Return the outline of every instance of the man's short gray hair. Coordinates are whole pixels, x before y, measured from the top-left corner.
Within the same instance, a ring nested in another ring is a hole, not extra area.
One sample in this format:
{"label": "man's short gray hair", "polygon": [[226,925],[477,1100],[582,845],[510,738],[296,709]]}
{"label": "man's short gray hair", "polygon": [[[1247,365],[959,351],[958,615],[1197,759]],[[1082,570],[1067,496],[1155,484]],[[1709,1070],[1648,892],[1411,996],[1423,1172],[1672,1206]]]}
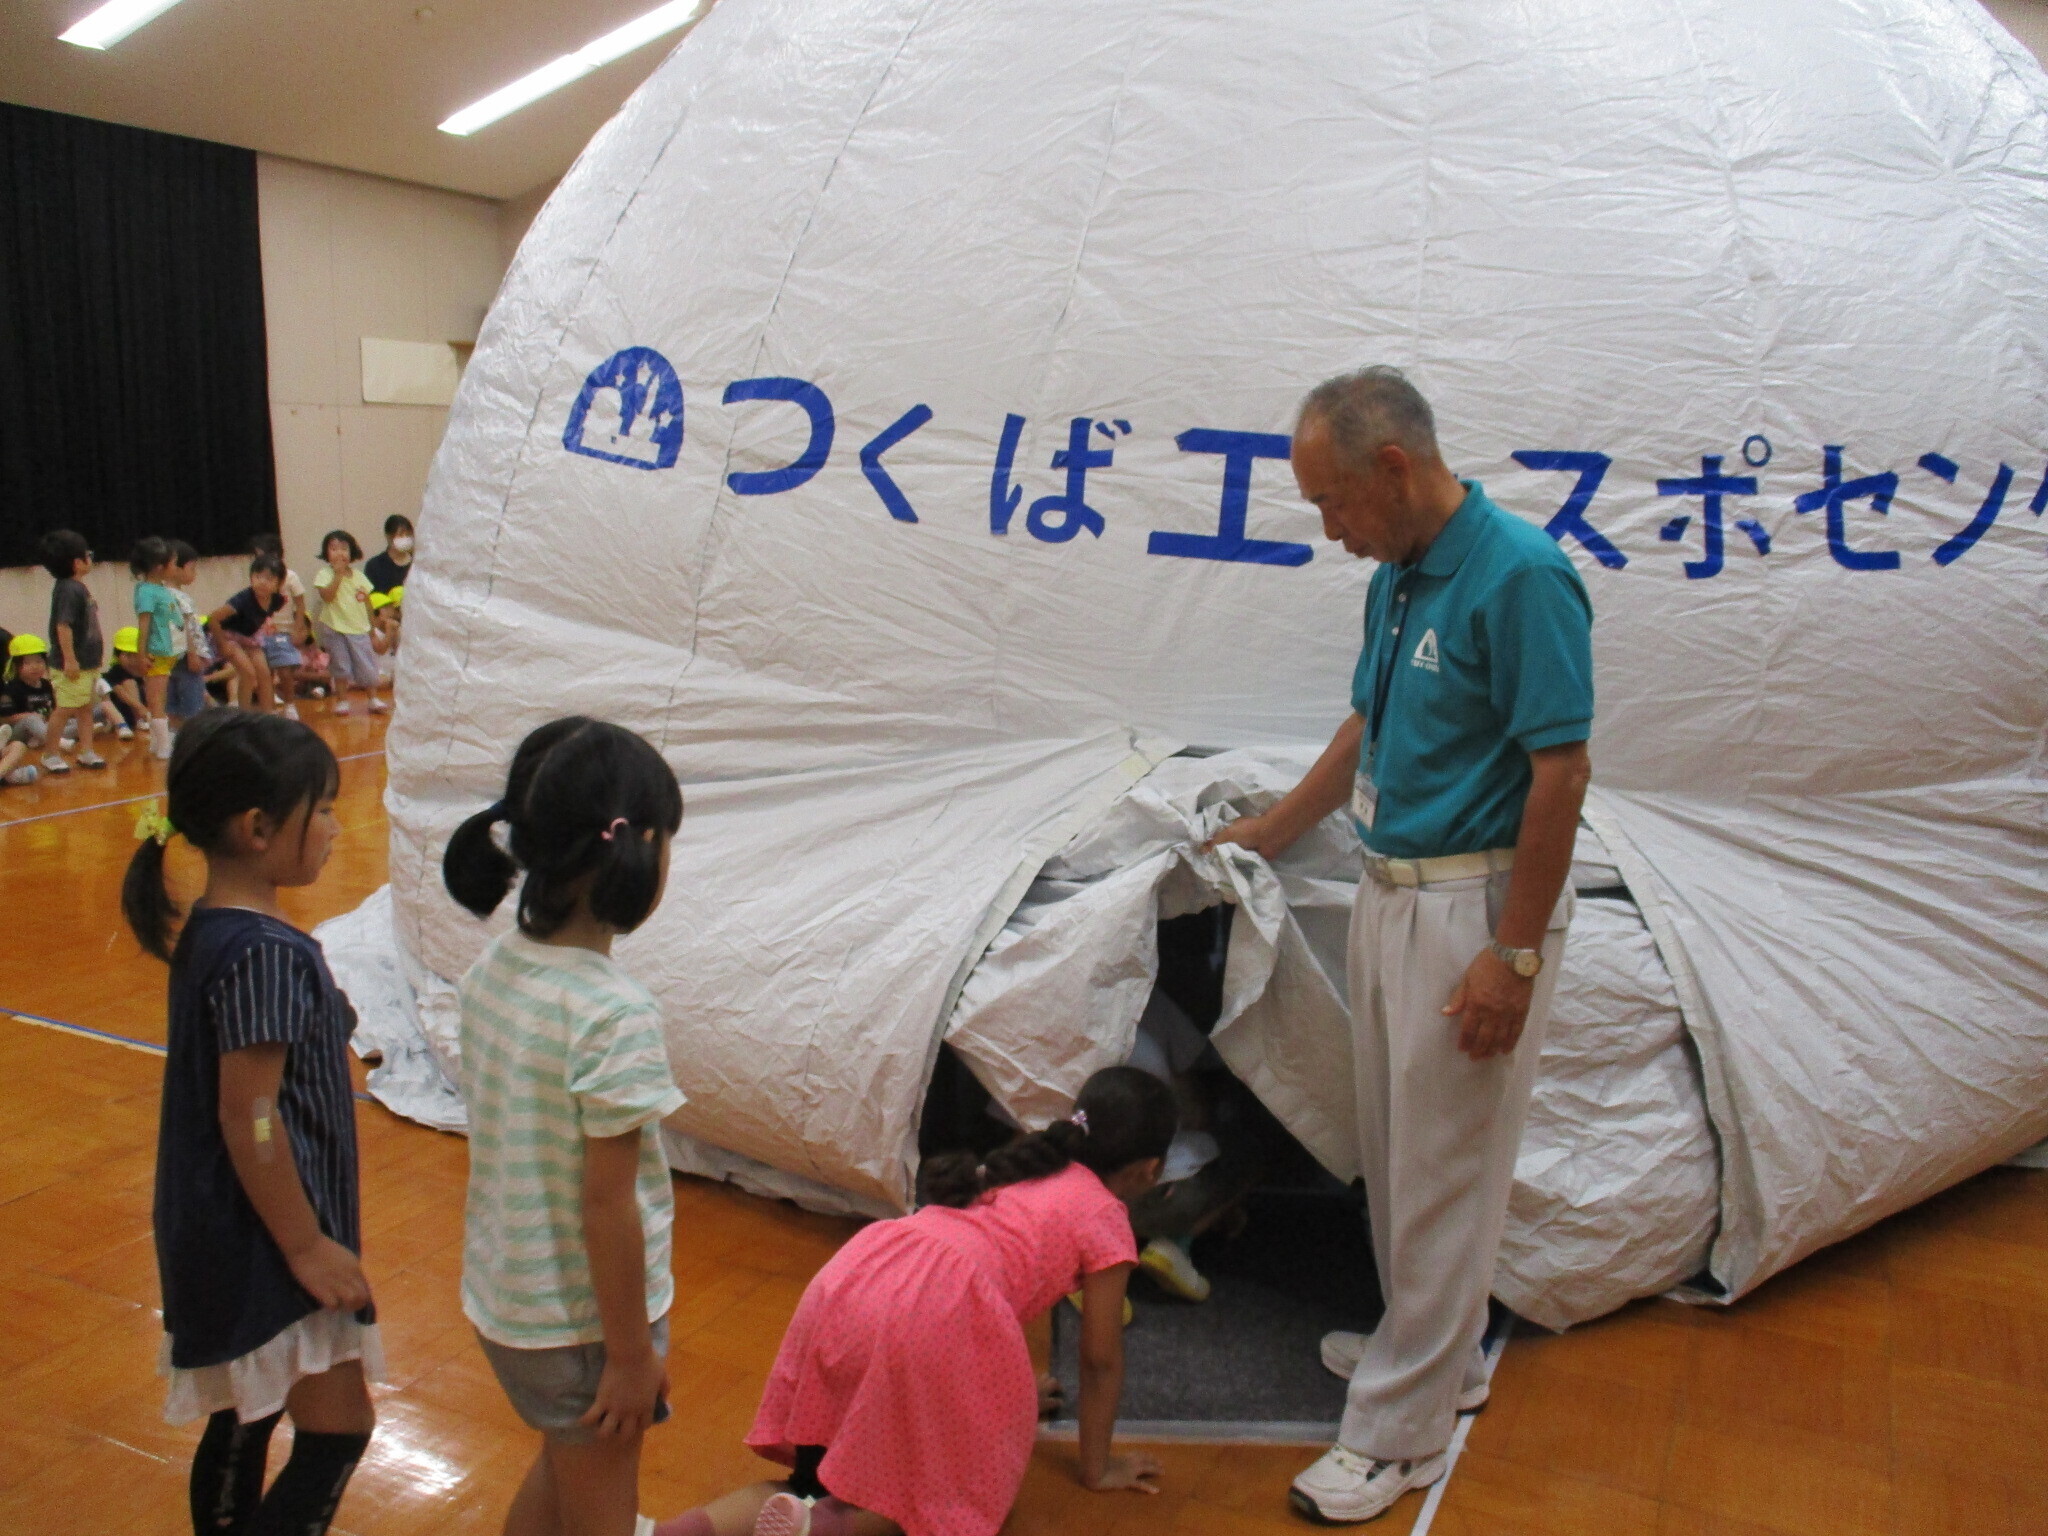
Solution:
{"label": "man's short gray hair", "polygon": [[1439,459],[1433,412],[1425,398],[1398,368],[1378,364],[1333,377],[1317,385],[1303,398],[1296,427],[1312,418],[1326,424],[1339,460],[1362,469],[1382,446],[1394,443],[1416,459]]}

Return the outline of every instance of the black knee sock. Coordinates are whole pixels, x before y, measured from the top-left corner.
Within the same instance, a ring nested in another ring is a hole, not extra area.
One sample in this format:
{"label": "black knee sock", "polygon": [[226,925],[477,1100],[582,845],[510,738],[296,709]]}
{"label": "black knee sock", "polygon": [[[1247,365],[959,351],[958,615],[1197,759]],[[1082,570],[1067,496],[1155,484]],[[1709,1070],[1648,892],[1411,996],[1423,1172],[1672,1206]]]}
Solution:
{"label": "black knee sock", "polygon": [[271,1486],[249,1528],[249,1536],[322,1536],[332,1519],[356,1465],[370,1441],[368,1434],[329,1434],[309,1432],[297,1429],[290,1457]]}
{"label": "black knee sock", "polygon": [[190,1510],[195,1536],[243,1536],[260,1503],[269,1442],[282,1414],[246,1424],[239,1423],[234,1409],[213,1413],[195,1454],[189,1484]]}

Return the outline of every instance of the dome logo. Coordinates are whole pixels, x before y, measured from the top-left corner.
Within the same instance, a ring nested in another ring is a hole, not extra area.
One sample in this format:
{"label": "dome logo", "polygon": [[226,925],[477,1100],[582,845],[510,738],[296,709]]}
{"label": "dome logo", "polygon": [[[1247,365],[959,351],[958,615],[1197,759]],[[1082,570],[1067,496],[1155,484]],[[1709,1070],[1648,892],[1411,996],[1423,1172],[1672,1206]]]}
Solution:
{"label": "dome logo", "polygon": [[669,469],[678,458],[684,434],[682,386],[672,365],[659,353],[647,347],[629,347],[615,353],[589,373],[568,416],[561,442],[570,452],[646,470]]}

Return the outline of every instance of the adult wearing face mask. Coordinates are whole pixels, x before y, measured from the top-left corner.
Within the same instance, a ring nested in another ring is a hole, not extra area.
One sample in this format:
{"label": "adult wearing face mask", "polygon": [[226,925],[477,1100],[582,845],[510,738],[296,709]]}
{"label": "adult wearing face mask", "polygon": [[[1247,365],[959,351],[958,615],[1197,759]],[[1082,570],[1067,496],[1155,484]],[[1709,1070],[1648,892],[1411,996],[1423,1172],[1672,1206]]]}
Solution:
{"label": "adult wearing face mask", "polygon": [[383,524],[388,547],[364,563],[362,572],[374,593],[385,594],[405,584],[413,558],[414,528],[408,517],[394,513]]}

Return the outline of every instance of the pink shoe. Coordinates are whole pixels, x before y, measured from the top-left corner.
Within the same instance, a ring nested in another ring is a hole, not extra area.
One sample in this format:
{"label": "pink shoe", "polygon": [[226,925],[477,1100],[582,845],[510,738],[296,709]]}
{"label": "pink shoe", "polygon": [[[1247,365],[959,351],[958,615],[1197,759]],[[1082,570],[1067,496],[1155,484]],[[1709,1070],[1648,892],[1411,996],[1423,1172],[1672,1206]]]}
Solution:
{"label": "pink shoe", "polygon": [[757,1515],[752,1536],[809,1536],[812,1512],[810,1504],[793,1493],[784,1492],[771,1495]]}
{"label": "pink shoe", "polygon": [[340,716],[347,716],[350,712],[350,706],[346,698],[337,699],[333,707],[333,714]]}

